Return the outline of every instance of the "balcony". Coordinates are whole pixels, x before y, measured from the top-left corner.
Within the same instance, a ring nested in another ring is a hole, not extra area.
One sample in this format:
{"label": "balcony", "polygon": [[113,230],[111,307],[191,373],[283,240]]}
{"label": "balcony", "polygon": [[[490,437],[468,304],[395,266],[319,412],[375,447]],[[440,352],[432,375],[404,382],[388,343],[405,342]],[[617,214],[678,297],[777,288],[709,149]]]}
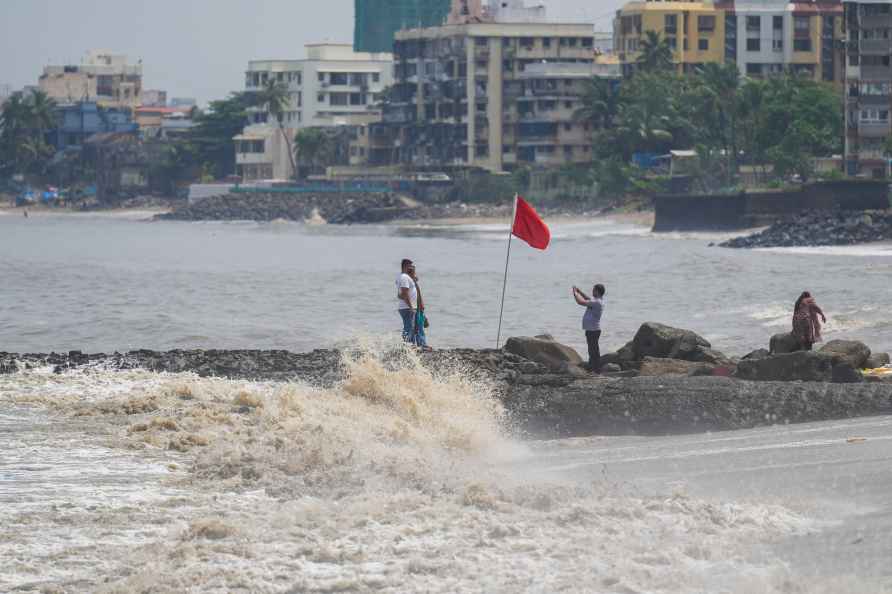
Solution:
{"label": "balcony", "polygon": [[870,39],[868,40],[861,40],[859,45],[861,54],[872,55],[889,55],[892,49],[892,45],[890,45],[890,40],[884,39]]}
{"label": "balcony", "polygon": [[866,107],[882,106],[887,107],[892,105],[889,95],[861,95],[857,100],[858,105]]}
{"label": "balcony", "polygon": [[865,80],[879,81],[892,80],[892,67],[888,66],[866,65],[862,64],[860,68],[861,72],[861,78]]}
{"label": "balcony", "polygon": [[882,138],[890,135],[891,130],[889,122],[860,122],[858,128],[860,136],[866,138]]}

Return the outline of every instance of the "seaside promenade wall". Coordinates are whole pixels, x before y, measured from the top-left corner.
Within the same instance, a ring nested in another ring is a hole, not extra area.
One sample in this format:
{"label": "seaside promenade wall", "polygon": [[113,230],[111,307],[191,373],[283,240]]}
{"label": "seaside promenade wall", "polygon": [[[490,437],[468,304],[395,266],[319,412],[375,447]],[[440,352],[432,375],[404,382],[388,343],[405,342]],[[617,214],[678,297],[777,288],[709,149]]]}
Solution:
{"label": "seaside promenade wall", "polygon": [[807,212],[837,210],[852,210],[856,211],[889,209],[890,204],[888,183],[880,181],[848,180],[808,184],[797,190],[772,191],[726,195],[698,195],[690,194],[658,195],[655,199],[655,217],[654,232],[736,230],[769,225],[784,217]]}

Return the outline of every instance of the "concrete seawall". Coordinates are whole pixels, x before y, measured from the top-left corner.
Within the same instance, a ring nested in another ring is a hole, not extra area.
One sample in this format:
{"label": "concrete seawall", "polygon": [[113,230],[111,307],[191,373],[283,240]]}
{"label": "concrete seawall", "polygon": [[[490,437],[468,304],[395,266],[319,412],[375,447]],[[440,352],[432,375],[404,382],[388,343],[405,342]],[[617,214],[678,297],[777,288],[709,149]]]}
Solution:
{"label": "concrete seawall", "polygon": [[888,183],[876,181],[849,180],[808,184],[797,190],[745,193],[726,195],[660,195],[655,198],[655,217],[654,232],[687,231],[736,230],[769,225],[785,217],[806,212],[838,210],[862,211],[888,209],[890,204]]}

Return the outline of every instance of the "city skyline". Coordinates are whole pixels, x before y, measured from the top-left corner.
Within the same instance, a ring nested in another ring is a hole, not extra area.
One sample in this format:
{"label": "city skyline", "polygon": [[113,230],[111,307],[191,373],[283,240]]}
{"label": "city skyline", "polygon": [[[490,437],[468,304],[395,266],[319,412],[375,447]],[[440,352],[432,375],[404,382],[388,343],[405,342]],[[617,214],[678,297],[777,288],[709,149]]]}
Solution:
{"label": "city skyline", "polygon": [[[104,49],[127,55],[134,64],[141,60],[144,68],[144,89],[165,89],[170,97],[185,96],[194,97],[202,104],[242,88],[245,68],[249,59],[302,58],[304,44],[316,42],[351,43],[353,35],[353,0],[330,0],[323,11],[317,8],[306,11],[306,0],[262,0],[249,4],[233,0],[191,0],[186,3],[169,0],[157,0],[149,4],[130,0],[92,0],[90,13],[85,15],[83,5],[65,0],[8,0],[5,9],[4,30],[0,38],[0,84],[9,84],[14,89],[36,84],[42,69],[49,64],[78,64],[89,49]],[[623,3],[619,0],[594,3],[590,0],[546,0],[551,20],[567,22],[594,22],[599,29],[609,29],[613,13]]]}

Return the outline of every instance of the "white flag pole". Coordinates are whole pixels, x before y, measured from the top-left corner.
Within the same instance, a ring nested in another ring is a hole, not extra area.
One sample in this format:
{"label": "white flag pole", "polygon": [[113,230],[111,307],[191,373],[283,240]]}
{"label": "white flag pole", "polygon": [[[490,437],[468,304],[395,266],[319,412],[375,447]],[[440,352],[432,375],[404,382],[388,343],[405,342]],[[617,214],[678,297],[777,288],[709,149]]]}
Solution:
{"label": "white flag pole", "polygon": [[509,227],[507,251],[504,277],[503,280],[503,288],[501,300],[501,304],[496,349],[498,350],[501,345],[500,341],[503,317],[509,267],[511,249],[511,245],[513,234],[513,228],[516,217],[517,203],[518,196],[516,193],[511,220]]}

